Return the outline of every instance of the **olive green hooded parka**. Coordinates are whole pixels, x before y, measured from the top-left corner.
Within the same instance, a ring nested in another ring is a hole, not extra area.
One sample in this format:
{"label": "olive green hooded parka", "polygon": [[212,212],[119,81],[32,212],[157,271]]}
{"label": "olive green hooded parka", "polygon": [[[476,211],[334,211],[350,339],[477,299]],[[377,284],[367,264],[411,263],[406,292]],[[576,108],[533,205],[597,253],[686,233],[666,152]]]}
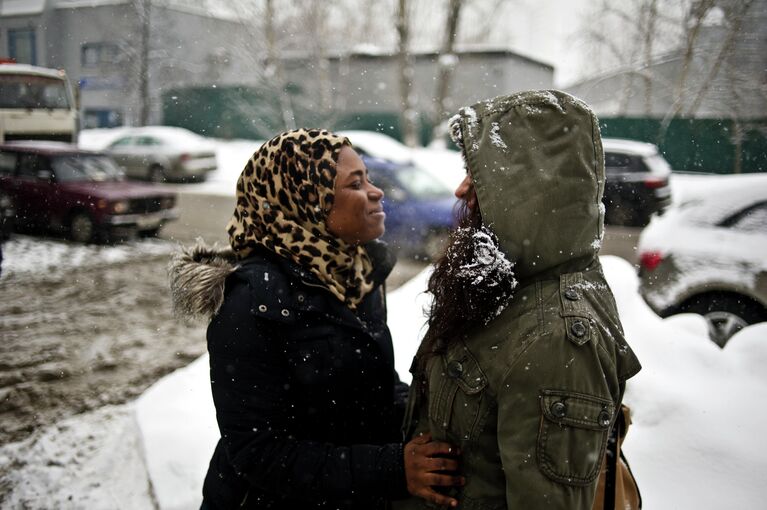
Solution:
{"label": "olive green hooded parka", "polygon": [[[597,118],[583,102],[559,91],[530,91],[492,99],[461,109],[453,123],[475,186],[483,222],[497,235],[502,252],[512,261],[519,284],[507,308],[491,322],[429,360],[427,399],[411,389],[410,415],[404,426],[407,436],[429,431],[435,440],[446,440],[460,447],[466,486],[453,492],[463,509],[553,509],[590,510],[609,432],[620,406],[625,381],[639,371],[640,364],[625,340],[612,292],[606,282],[597,256],[603,234],[604,207],[601,202],[605,176],[603,152]],[[425,504],[413,498],[404,507],[417,509]]]}

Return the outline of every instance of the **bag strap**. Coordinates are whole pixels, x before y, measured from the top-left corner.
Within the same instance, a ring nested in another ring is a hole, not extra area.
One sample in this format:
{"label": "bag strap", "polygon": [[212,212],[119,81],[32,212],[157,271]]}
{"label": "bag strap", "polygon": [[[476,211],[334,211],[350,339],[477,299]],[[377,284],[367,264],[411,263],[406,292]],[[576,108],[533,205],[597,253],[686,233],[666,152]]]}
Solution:
{"label": "bag strap", "polygon": [[607,452],[607,464],[606,468],[603,510],[615,510],[616,475],[619,456],[619,446],[621,433],[624,427],[624,418],[623,409],[621,409],[613,426],[608,437]]}

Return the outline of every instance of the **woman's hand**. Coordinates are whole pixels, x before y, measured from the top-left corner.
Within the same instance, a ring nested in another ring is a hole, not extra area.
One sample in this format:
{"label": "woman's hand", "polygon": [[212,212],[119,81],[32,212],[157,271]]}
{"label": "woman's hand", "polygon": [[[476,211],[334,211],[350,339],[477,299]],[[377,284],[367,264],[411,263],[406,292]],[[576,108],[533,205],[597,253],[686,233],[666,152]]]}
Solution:
{"label": "woman's hand", "polygon": [[461,486],[465,485],[465,479],[458,474],[459,464],[458,459],[459,451],[448,443],[432,441],[431,435],[427,433],[415,437],[404,446],[404,463],[408,491],[413,495],[434,503],[454,507],[458,504],[457,500],[433,490],[436,487],[446,487]]}

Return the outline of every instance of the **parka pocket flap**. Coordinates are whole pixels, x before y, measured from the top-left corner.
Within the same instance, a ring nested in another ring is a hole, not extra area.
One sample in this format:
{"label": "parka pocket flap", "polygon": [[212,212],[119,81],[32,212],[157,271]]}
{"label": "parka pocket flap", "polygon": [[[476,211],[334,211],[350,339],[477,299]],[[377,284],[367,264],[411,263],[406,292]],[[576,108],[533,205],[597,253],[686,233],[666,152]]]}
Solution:
{"label": "parka pocket flap", "polygon": [[607,430],[612,423],[615,415],[615,406],[611,400],[580,393],[558,390],[543,390],[541,398],[541,405],[544,416],[549,420],[559,424],[594,430]]}
{"label": "parka pocket flap", "polygon": [[447,376],[454,381],[463,392],[470,395],[478,393],[486,387],[487,383],[487,378],[472,355],[466,351],[460,356],[444,358],[444,369]]}

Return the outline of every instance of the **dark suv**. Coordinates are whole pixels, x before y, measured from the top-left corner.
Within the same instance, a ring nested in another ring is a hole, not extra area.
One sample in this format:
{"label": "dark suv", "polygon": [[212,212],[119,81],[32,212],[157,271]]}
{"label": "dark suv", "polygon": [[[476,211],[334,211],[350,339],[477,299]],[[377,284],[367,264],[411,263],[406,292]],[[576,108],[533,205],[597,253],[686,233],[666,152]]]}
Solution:
{"label": "dark suv", "polygon": [[12,142],[0,146],[0,193],[9,199],[15,210],[16,228],[30,227],[65,232],[75,241],[88,242],[138,234],[144,236],[156,235],[165,222],[178,218],[176,195],[157,186],[126,182],[120,169],[109,156],[101,153],[81,150],[72,145],[53,142]]}
{"label": "dark suv", "polygon": [[603,201],[606,207],[605,222],[612,225],[635,226],[644,226],[648,224],[652,214],[664,210],[671,204],[671,193],[668,180],[672,170],[668,163],[659,152],[657,146],[649,143],[611,138],[604,138],[603,143],[605,158],[606,181]]}

